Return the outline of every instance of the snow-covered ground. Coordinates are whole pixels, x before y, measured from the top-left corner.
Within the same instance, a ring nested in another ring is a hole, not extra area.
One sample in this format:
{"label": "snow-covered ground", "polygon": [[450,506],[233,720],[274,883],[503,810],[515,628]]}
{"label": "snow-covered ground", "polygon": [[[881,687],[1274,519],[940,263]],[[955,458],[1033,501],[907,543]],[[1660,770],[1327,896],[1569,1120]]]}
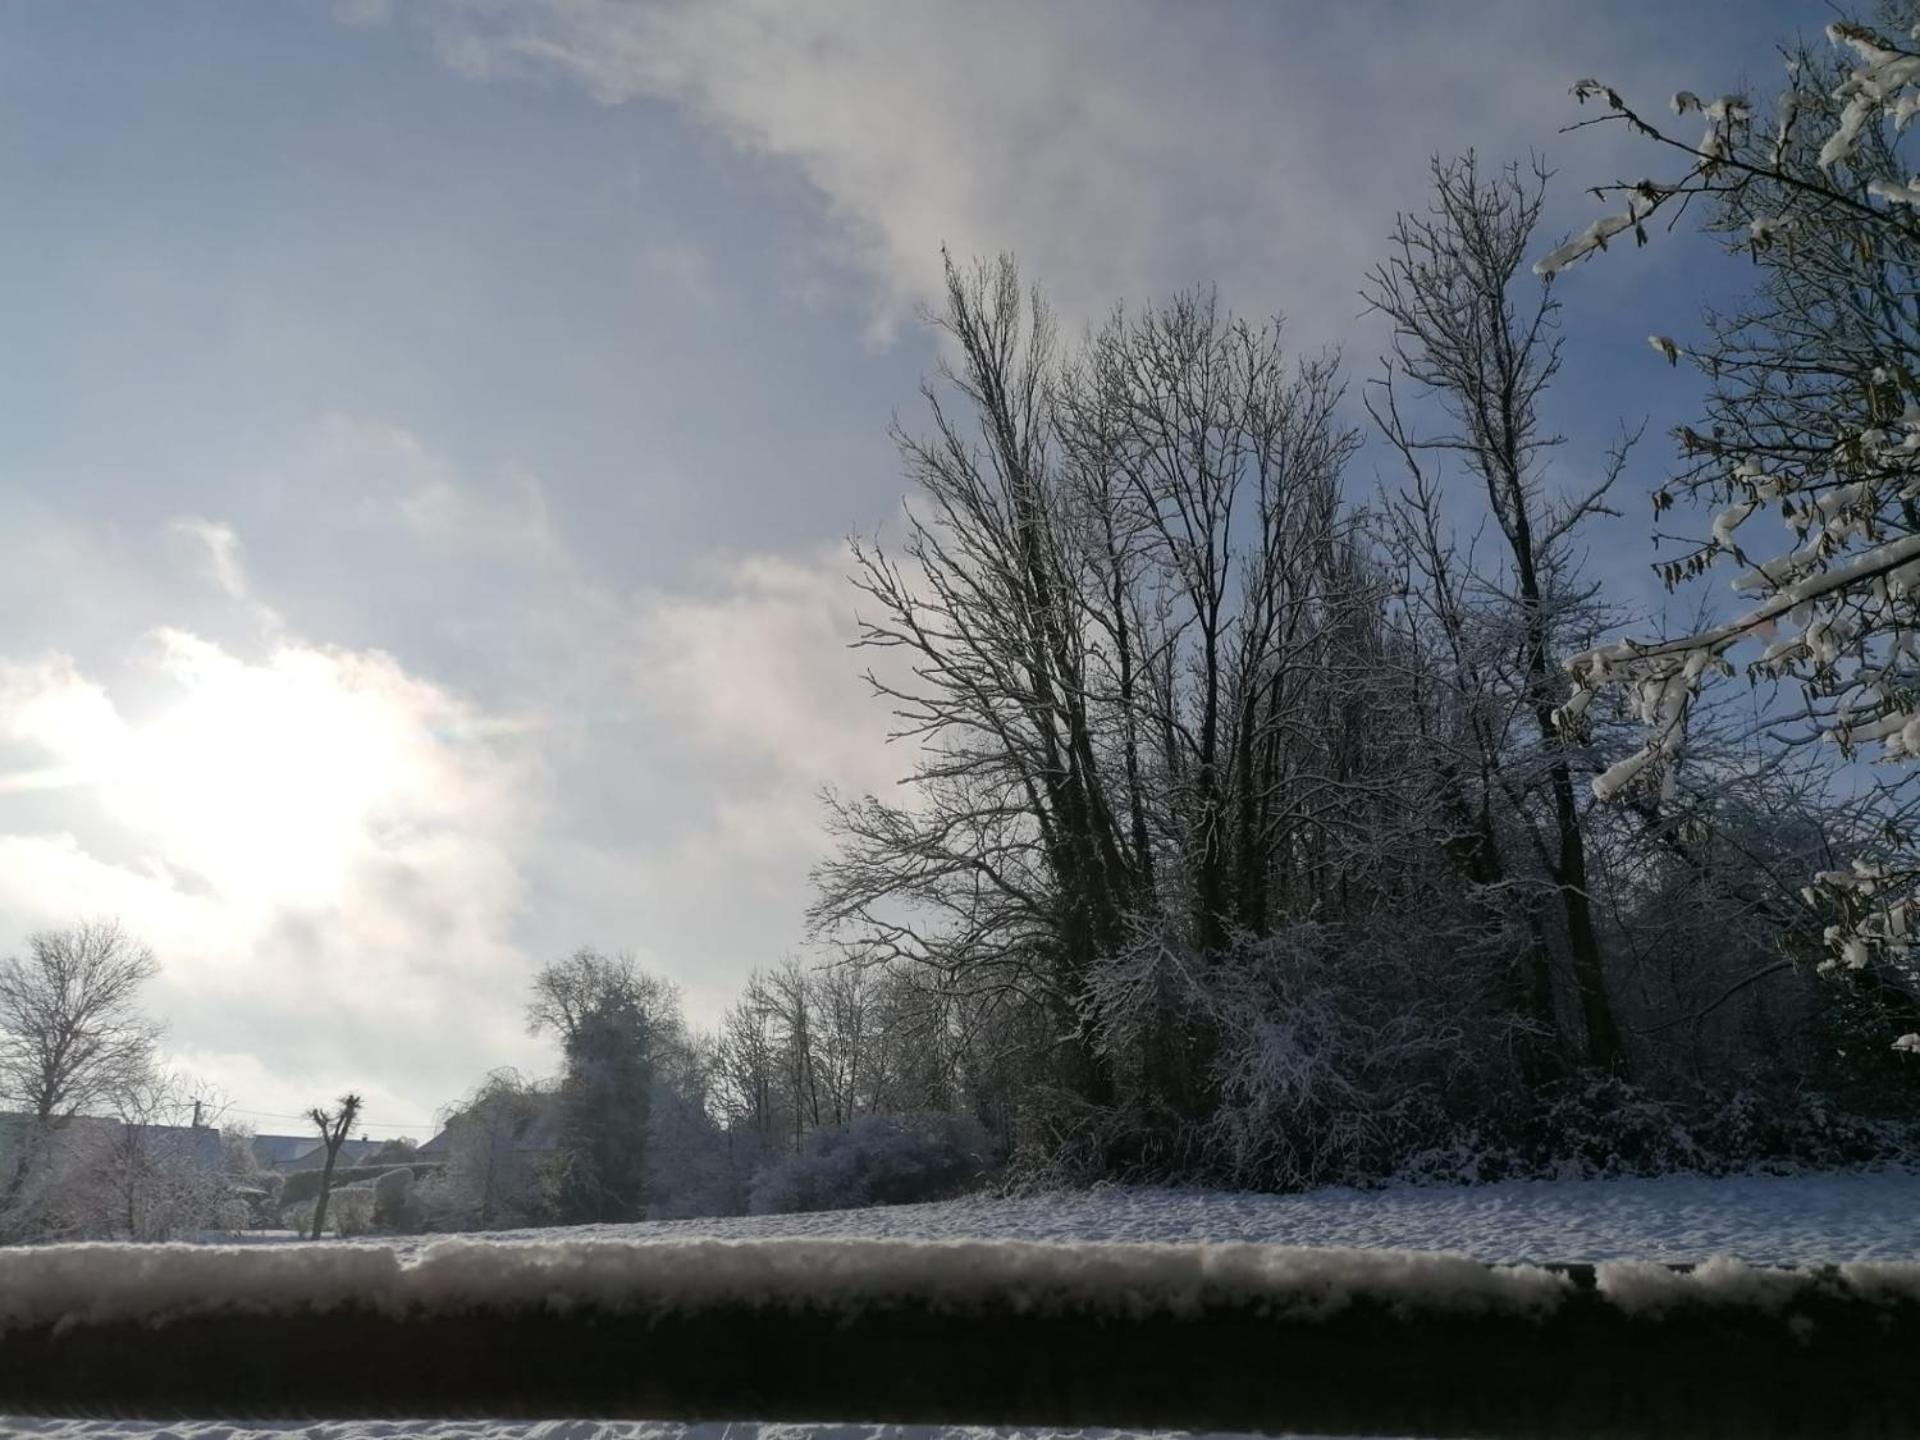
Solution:
{"label": "snow-covered ground", "polygon": [[[565,1238],[648,1239],[781,1237],[1151,1242],[1240,1242],[1447,1251],[1489,1261],[1696,1260],[1728,1254],[1758,1263],[1799,1264],[1875,1259],[1920,1260],[1920,1171],[1840,1174],[1515,1182],[1469,1187],[1408,1187],[1371,1191],[1329,1189],[1289,1196],[1119,1187],[1010,1199],[966,1199],[938,1204],[768,1217],[744,1217],[497,1233],[502,1242]],[[435,1236],[395,1242],[407,1252],[432,1244]]]}

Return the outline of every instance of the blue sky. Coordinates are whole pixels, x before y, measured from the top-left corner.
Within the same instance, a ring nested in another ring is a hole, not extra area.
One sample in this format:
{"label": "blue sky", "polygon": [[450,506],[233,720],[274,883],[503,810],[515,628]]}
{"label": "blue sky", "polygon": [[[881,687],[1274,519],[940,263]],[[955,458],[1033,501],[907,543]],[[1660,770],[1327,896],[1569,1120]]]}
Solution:
{"label": "blue sky", "polygon": [[[1582,226],[1595,210],[1579,188],[1655,164],[1608,130],[1563,137],[1571,79],[1598,73],[1655,108],[1674,90],[1772,89],[1772,40],[1825,23],[1820,7],[1731,4],[1172,5],[698,4],[651,0],[21,1],[0,13],[0,761],[0,951],[37,926],[110,912],[151,938],[166,968],[154,995],[176,1060],[267,1119],[352,1086],[370,1096],[370,1125],[414,1130],[495,1064],[551,1065],[518,1018],[535,964],[580,942],[636,950],[710,1020],[748,970],[799,946],[820,786],[882,787],[904,767],[857,682],[839,540],[887,524],[902,494],[887,428],[938,356],[914,314],[933,297],[942,242],[964,256],[1013,249],[1077,328],[1109,307],[1211,280],[1238,309],[1285,313],[1299,345],[1341,344],[1357,382],[1381,343],[1356,296],[1396,210],[1421,204],[1426,156],[1476,146],[1491,159],[1543,148],[1558,169],[1550,231]],[[1645,345],[1741,277],[1691,236],[1664,237],[1566,276],[1568,367],[1555,405],[1574,485],[1621,420],[1653,419],[1619,523],[1596,535],[1596,566],[1647,602],[1645,502],[1688,391]],[[1350,474],[1356,494],[1391,467],[1371,445]]]}

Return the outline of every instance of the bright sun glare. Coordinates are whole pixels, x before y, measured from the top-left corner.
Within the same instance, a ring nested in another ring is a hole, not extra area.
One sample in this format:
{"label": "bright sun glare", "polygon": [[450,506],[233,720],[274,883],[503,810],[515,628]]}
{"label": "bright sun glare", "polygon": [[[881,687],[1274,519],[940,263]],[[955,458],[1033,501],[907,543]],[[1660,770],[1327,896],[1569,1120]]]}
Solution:
{"label": "bright sun glare", "polygon": [[231,903],[252,907],[323,902],[338,892],[346,871],[398,800],[427,782],[426,737],[415,717],[380,688],[362,661],[310,649],[282,647],[261,664],[251,664],[202,639],[173,630],[159,633],[159,668],[176,693],[148,718],[126,720],[99,689],[69,694],[42,730],[42,740],[55,741],[65,783],[91,785],[111,814],[149,839],[154,859],[171,870],[190,873]]}

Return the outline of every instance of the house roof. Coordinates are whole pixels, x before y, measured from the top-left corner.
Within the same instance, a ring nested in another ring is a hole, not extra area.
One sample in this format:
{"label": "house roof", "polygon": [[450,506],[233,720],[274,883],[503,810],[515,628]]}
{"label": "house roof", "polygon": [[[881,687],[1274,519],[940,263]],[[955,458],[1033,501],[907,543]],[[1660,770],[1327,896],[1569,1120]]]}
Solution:
{"label": "house roof", "polygon": [[[61,1123],[64,1134],[111,1134],[137,1129],[150,1153],[170,1152],[189,1155],[197,1162],[216,1167],[222,1162],[223,1154],[221,1135],[218,1129],[208,1126],[185,1126],[150,1124],[132,1124],[113,1118],[74,1116]],[[32,1115],[21,1112],[0,1112],[0,1158],[4,1158],[30,1133],[35,1121]]]}
{"label": "house roof", "polygon": [[[521,1125],[514,1138],[515,1151],[544,1154],[556,1150],[559,1144],[560,1109],[555,1096],[543,1096],[535,1113]],[[465,1116],[457,1115],[416,1152],[421,1158],[444,1159],[451,1150],[453,1130]]]}
{"label": "house roof", "polygon": [[259,1163],[268,1168],[279,1168],[303,1157],[319,1147],[321,1143],[316,1135],[255,1135],[251,1142],[252,1152]]}
{"label": "house roof", "polygon": [[[383,1149],[387,1142],[368,1139],[349,1139],[342,1142],[336,1160],[336,1168],[346,1168],[362,1164]],[[326,1157],[325,1147],[316,1137],[308,1150],[291,1160],[282,1163],[279,1168],[291,1172],[324,1168]]]}

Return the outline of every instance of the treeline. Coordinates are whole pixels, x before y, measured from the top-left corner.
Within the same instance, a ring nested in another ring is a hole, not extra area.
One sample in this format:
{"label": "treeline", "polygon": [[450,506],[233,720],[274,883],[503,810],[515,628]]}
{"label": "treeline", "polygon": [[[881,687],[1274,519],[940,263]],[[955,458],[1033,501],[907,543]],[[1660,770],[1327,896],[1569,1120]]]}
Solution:
{"label": "treeline", "polygon": [[560,1076],[543,1081],[500,1070],[450,1111],[438,1167],[417,1186],[410,1219],[422,1228],[467,1229],[841,1208],[942,1198],[981,1182],[1001,1168],[995,1134],[973,1114],[979,1091],[953,1034],[924,991],[900,978],[788,964],[753,978],[716,1031],[698,1034],[687,1027],[676,992],[623,957],[583,950],[544,968],[536,978],[528,1019],[560,1042]]}
{"label": "treeline", "polygon": [[[1920,1109],[1918,975],[1903,945],[1860,964],[1822,889],[1898,843],[1912,797],[1835,770],[1830,751],[1796,741],[1793,689],[1700,697],[1644,775],[1646,695],[1570,684],[1567,661],[1634,620],[1582,558],[1635,462],[1637,434],[1594,456],[1568,456],[1549,419],[1564,361],[1552,288],[1531,275],[1546,174],[1437,161],[1429,206],[1401,218],[1364,292],[1393,335],[1380,369],[1352,396],[1336,357],[1289,355],[1277,324],[1240,320],[1203,292],[1126,313],[1070,343],[1009,260],[947,268],[943,369],[926,388],[925,422],[897,436],[914,492],[898,540],[854,547],[867,680],[914,760],[900,799],[837,796],[810,922],[825,963],[758,974],[712,1034],[689,1032],[668,989],[589,951],[542,973],[533,1018],[559,1037],[568,1063],[557,1089],[493,1082],[526,1125],[549,1114],[557,1136],[544,1185],[526,1164],[515,1204],[469,1203],[471,1223],[598,1220],[924,1199],[969,1183],[1072,1184],[1111,1179],[1286,1189],[1331,1182],[1797,1166],[1912,1158]],[[1748,320],[1716,403],[1723,438],[1765,322]],[[1818,362],[1805,326],[1774,337],[1780,366]],[[1391,463],[1357,483],[1354,461],[1368,443]]]}
{"label": "treeline", "polygon": [[928,390],[929,428],[900,436],[916,494],[898,547],[859,546],[857,578],[874,685],[920,753],[907,800],[843,799],[833,809],[840,847],[820,871],[814,926],[849,971],[901,979],[954,1016],[973,1102],[1028,1179],[1153,1178],[1278,1188],[1407,1173],[1465,1175],[1867,1158],[1905,1147],[1915,1079],[1891,1050],[1910,991],[1817,983],[1824,919],[1799,889],[1856,849],[1877,820],[1870,804],[1836,802],[1816,765],[1706,706],[1692,716],[1688,765],[1665,789],[1602,806],[1589,783],[1638,743],[1635,717],[1610,699],[1588,709],[1577,739],[1560,723],[1569,655],[1622,623],[1579,560],[1589,525],[1627,464],[1631,440],[1578,466],[1597,482],[1572,495],[1559,484],[1546,408],[1562,362],[1552,293],[1526,275],[1545,177],[1467,160],[1436,166],[1432,207],[1402,220],[1367,292],[1395,341],[1362,406],[1402,473],[1379,494],[1357,493],[1347,471],[1361,443],[1334,359],[1287,355],[1277,328],[1227,316],[1206,293],[1124,315],[1070,346],[1008,262],[948,268],[947,367]]}

